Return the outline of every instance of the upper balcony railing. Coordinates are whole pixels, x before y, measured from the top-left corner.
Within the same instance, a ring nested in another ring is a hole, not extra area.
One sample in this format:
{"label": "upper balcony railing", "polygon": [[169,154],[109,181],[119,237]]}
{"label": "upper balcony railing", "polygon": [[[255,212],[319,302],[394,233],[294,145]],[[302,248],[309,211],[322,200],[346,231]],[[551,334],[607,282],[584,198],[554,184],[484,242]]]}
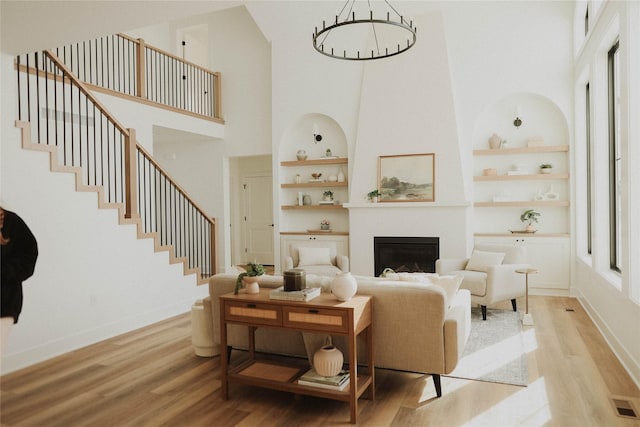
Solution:
{"label": "upper balcony railing", "polygon": [[55,48],[53,51],[80,80],[98,90],[104,89],[183,112],[218,122],[223,123],[221,112],[221,80],[220,73],[210,71],[200,66],[148,45],[141,39],[134,39],[123,34],[117,34]]}

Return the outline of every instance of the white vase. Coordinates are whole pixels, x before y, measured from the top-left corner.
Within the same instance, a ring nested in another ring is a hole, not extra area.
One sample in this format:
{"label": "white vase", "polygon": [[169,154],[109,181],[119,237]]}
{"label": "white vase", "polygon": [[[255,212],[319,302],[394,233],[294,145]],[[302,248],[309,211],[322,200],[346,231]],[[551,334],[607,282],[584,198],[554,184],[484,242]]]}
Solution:
{"label": "white vase", "polygon": [[331,290],[334,295],[338,300],[343,301],[347,301],[355,295],[357,291],[357,283],[356,279],[352,276],[350,272],[346,272],[344,273],[340,273],[335,276],[331,283]]}
{"label": "white vase", "polygon": [[340,168],[337,175],[337,181],[340,182],[344,182],[345,180],[345,176],[342,170],[342,168]]}
{"label": "white vase", "polygon": [[330,336],[329,336],[326,344],[314,353],[313,362],[313,367],[317,374],[326,377],[338,375],[342,368],[343,362],[343,356],[340,350],[332,345]]}
{"label": "white vase", "polygon": [[245,293],[248,294],[255,294],[259,293],[259,276],[256,276],[250,277],[247,276],[242,279],[244,283],[245,287]]}

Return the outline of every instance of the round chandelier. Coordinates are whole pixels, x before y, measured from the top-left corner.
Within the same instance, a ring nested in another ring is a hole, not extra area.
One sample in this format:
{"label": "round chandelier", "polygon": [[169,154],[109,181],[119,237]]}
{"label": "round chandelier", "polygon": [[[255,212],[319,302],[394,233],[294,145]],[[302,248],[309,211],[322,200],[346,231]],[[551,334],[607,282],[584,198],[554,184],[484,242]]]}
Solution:
{"label": "round chandelier", "polygon": [[[415,44],[417,39],[416,34],[417,28],[413,25],[413,21],[405,19],[387,0],[373,3],[377,6],[383,5],[374,12],[371,0],[366,1],[368,8],[365,12],[356,11],[356,0],[347,0],[339,13],[335,15],[335,19],[331,25],[327,26],[326,21],[323,20],[321,29],[315,28],[313,35],[313,47],[321,54],[338,59],[360,61],[380,59],[397,55],[408,50]],[[357,12],[361,13],[359,18]]]}

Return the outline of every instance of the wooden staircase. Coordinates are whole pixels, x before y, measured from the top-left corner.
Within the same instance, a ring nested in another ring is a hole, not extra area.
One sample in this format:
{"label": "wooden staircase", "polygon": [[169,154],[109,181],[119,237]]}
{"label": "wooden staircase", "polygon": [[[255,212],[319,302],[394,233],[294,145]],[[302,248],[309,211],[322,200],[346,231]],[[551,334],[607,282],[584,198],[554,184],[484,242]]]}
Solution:
{"label": "wooden staircase", "polygon": [[[19,91],[19,116],[14,125],[21,130],[22,148],[49,153],[51,172],[74,173],[76,191],[98,193],[98,209],[117,209],[120,224],[136,224],[138,239],[154,239],[154,251],[168,251],[170,264],[182,263],[184,275],[195,274],[198,285],[208,283],[208,278],[216,272],[216,222],[203,211],[136,140],[135,130],[124,128],[67,66],[51,51],[33,54],[33,63],[27,55],[26,65],[22,65],[18,56],[16,63]],[[42,103],[47,112],[52,107],[56,114],[60,111],[71,116],[71,124],[60,129],[57,123],[46,122],[50,117],[41,118]],[[107,159],[103,159],[103,129],[96,136],[96,117],[99,113],[101,126],[106,121]],[[93,110],[93,136],[89,131],[89,112]],[[80,117],[87,117],[85,123],[80,122]],[[78,100],[75,107],[73,101],[77,95]],[[86,137],[81,128],[86,126]],[[74,114],[79,118],[73,123]],[[66,103],[68,94],[71,104]]]}

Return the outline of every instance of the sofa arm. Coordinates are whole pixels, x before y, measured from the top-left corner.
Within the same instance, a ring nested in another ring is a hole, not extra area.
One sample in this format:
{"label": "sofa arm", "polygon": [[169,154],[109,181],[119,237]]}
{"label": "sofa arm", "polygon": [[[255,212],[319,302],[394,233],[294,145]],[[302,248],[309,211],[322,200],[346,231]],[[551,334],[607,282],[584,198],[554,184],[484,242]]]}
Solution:
{"label": "sofa arm", "polygon": [[344,272],[349,272],[350,270],[349,260],[348,256],[342,255],[337,255],[336,258],[336,263],[338,268]]}
{"label": "sofa arm", "polygon": [[294,268],[292,256],[286,256],[284,260],[284,271],[286,271]]}
{"label": "sofa arm", "polygon": [[457,271],[464,270],[468,262],[468,257],[463,259],[440,259],[436,260],[436,274],[442,275],[452,271]]}
{"label": "sofa arm", "polygon": [[469,291],[465,289],[459,289],[452,301],[449,309],[446,314],[444,326],[445,358],[445,373],[451,373],[455,368],[463,353],[467,341],[469,337],[471,326],[471,296]]}

